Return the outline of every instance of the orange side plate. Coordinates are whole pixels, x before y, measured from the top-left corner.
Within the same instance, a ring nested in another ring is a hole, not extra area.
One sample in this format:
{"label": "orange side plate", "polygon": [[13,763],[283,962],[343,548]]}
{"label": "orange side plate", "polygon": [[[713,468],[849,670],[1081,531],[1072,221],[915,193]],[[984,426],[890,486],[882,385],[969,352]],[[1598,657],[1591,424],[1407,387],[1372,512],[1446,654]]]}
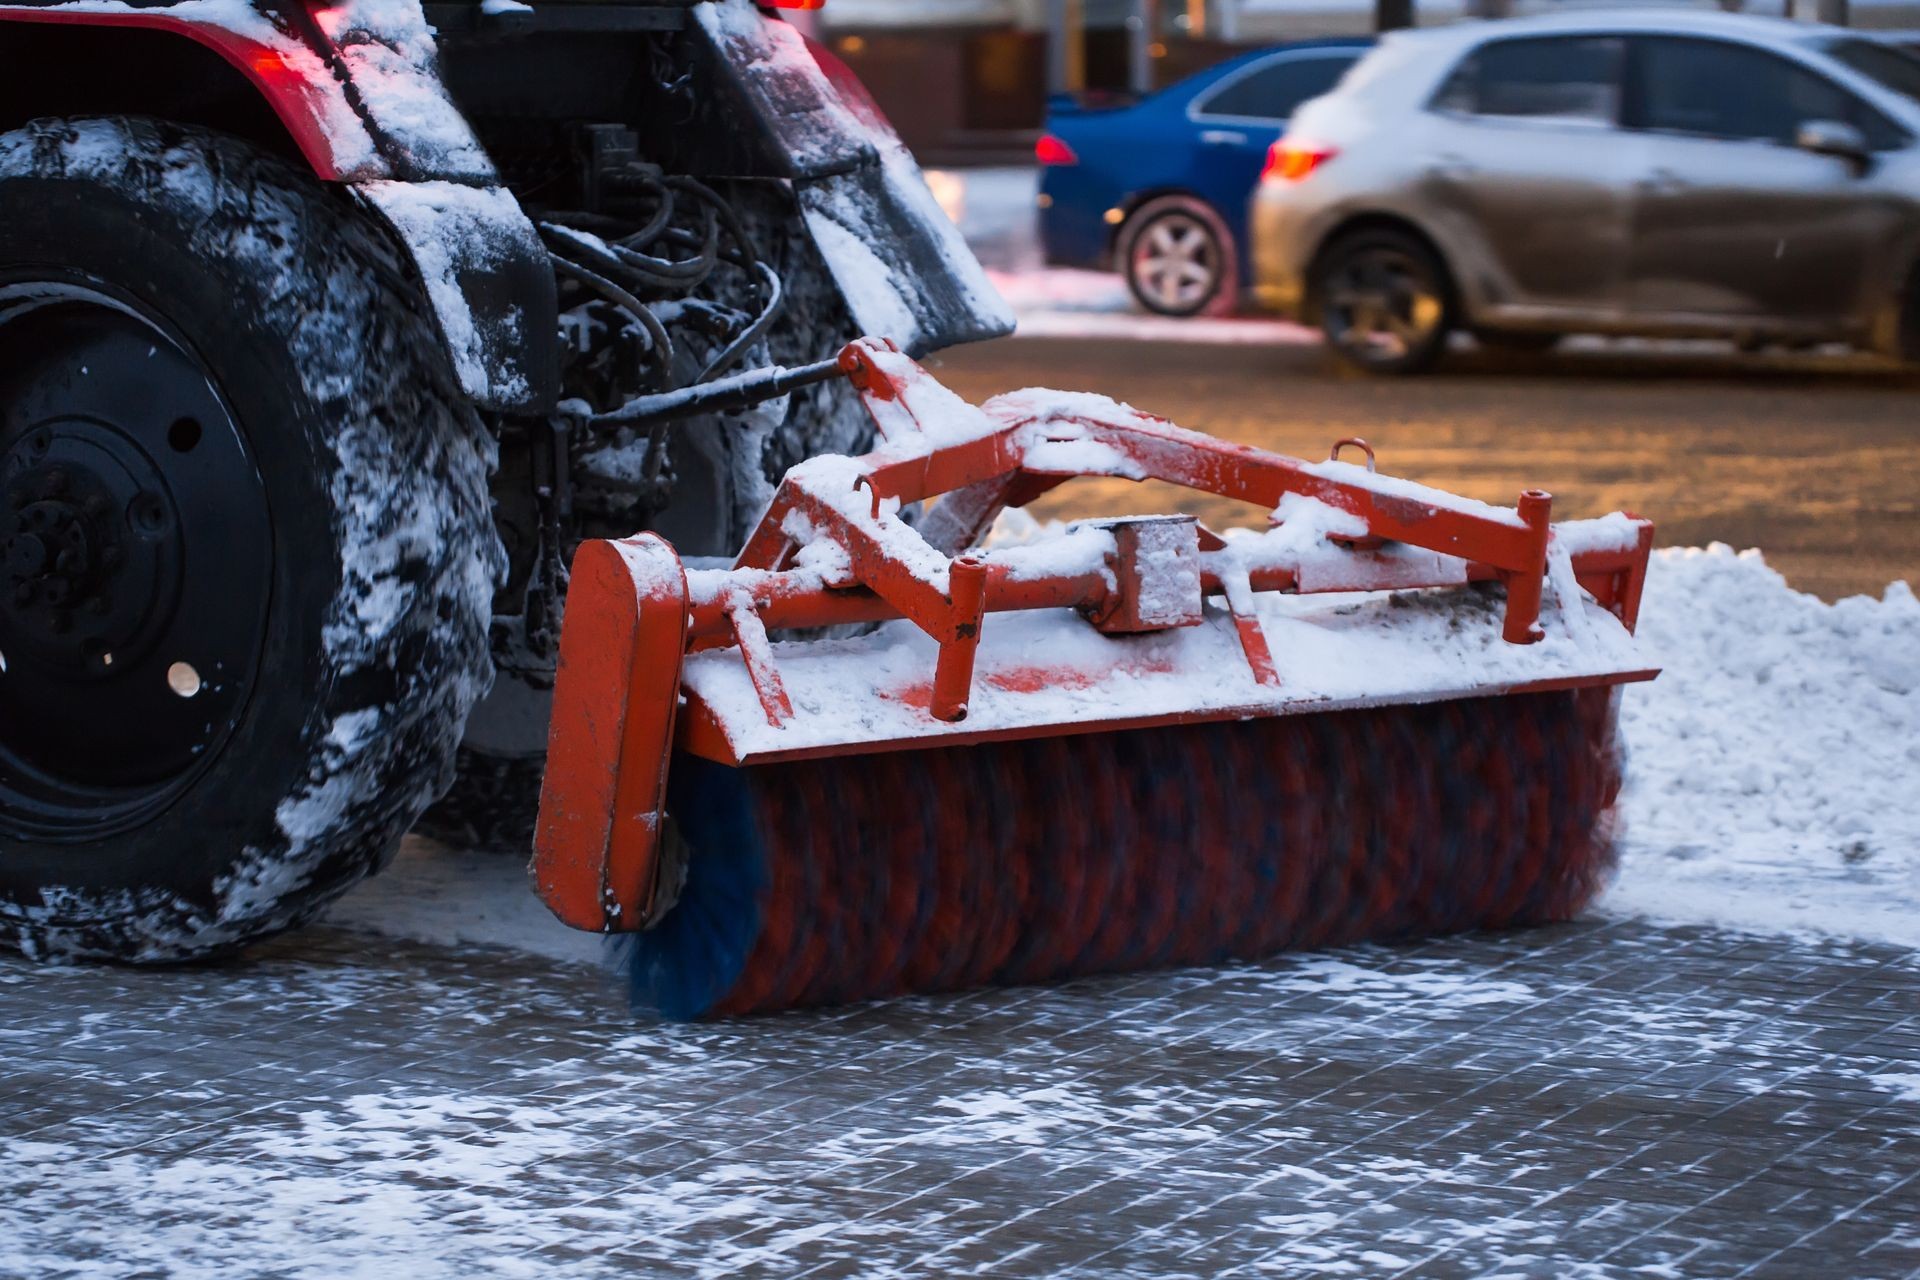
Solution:
{"label": "orange side plate", "polygon": [[661,748],[673,738],[688,605],[686,576],[674,547],[656,535],[644,533],[628,540],[583,542],[575,558],[560,652],[533,867],[538,894],[564,923],[587,931],[615,931],[641,928],[652,909],[656,880],[655,853],[670,754]]}

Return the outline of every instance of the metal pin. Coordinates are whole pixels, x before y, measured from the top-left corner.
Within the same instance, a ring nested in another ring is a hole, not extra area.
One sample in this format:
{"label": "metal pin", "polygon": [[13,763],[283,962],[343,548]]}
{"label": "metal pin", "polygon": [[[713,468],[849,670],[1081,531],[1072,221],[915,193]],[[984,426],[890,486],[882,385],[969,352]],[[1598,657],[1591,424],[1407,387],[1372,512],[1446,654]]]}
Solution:
{"label": "metal pin", "polygon": [[173,693],[182,698],[191,698],[199,692],[202,686],[201,677],[197,671],[191,664],[184,662],[175,662],[169,666],[166,675],[168,686]]}

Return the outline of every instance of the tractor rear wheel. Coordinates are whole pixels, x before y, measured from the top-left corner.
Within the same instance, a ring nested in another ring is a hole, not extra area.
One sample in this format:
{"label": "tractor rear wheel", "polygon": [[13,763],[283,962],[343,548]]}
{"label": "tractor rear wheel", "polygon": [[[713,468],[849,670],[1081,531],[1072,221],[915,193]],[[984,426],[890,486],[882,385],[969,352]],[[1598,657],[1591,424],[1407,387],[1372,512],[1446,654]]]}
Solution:
{"label": "tractor rear wheel", "polygon": [[456,389],[424,303],[382,227],[307,175],[232,138],[149,120],[44,120],[0,137],[0,650],[0,933],[29,953],[161,962],[218,954],[300,922],[383,863],[422,808],[447,785],[463,721],[488,679],[487,629],[497,548],[487,491],[490,439]]}

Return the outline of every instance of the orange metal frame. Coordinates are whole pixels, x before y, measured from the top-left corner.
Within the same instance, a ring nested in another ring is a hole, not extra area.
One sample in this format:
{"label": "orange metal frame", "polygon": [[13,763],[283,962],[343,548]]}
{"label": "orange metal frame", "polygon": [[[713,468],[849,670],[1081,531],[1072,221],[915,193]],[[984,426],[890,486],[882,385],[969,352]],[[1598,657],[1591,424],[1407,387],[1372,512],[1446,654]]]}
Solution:
{"label": "orange metal frame", "polygon": [[[1517,645],[1536,641],[1551,534],[1549,494],[1527,489],[1513,509],[1497,508],[1374,474],[1372,453],[1361,440],[1339,442],[1365,451],[1368,469],[1327,467],[1215,439],[1094,397],[1003,396],[976,409],[959,401],[888,342],[866,338],[843,349],[838,366],[863,396],[884,440],[860,459],[815,458],[790,471],[731,571],[687,576],[671,546],[655,535],[584,543],[574,560],[535,856],[536,886],[557,915],[576,927],[603,932],[644,928],[652,911],[667,770],[675,746],[727,759],[697,707],[678,726],[680,665],[687,651],[737,646],[769,723],[782,724],[794,715],[767,631],[906,618],[939,646],[927,712],[942,722],[965,719],[982,619],[991,612],[1072,607],[1097,629],[1119,634],[1169,625],[1138,611],[1144,562],[1128,548],[1153,534],[1139,521],[1115,521],[1117,555],[1099,571],[1017,576],[971,550],[1005,507],[1023,505],[1078,474],[1165,480],[1273,509],[1290,493],[1306,496],[1358,518],[1366,533],[1337,540],[1349,553],[1304,584],[1297,567],[1278,563],[1237,573],[1219,536],[1198,527],[1196,564],[1202,595],[1225,598],[1249,669],[1259,683],[1279,684],[1250,592],[1345,591],[1458,585],[1461,571],[1422,581],[1399,567],[1383,582],[1385,544],[1406,544],[1464,560],[1466,580],[1505,584],[1504,639]],[[1571,555],[1579,585],[1631,629],[1636,619],[1653,536],[1652,524],[1637,520],[1632,544]],[[890,507],[944,496],[916,530]],[[802,548],[824,542],[845,551],[826,568],[800,560]]]}

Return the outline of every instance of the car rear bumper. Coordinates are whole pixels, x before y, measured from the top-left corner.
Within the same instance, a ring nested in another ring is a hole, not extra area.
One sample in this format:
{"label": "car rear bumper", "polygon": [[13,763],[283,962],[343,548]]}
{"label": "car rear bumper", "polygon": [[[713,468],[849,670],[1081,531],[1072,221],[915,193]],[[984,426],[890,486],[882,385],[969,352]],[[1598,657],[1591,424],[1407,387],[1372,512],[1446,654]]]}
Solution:
{"label": "car rear bumper", "polygon": [[1047,265],[1097,270],[1111,270],[1111,227],[1103,218],[1112,201],[1094,180],[1074,168],[1051,167],[1043,170],[1037,211],[1042,253]]}
{"label": "car rear bumper", "polygon": [[1299,185],[1264,182],[1255,189],[1250,208],[1248,235],[1253,299],[1258,308],[1298,322],[1311,319],[1310,274],[1312,258],[1319,241],[1323,219],[1318,204],[1303,200]]}
{"label": "car rear bumper", "polygon": [[1048,266],[1103,271],[1113,269],[1113,264],[1102,225],[1068,213],[1057,215],[1053,210],[1042,210],[1040,220],[1040,243],[1044,263]]}

